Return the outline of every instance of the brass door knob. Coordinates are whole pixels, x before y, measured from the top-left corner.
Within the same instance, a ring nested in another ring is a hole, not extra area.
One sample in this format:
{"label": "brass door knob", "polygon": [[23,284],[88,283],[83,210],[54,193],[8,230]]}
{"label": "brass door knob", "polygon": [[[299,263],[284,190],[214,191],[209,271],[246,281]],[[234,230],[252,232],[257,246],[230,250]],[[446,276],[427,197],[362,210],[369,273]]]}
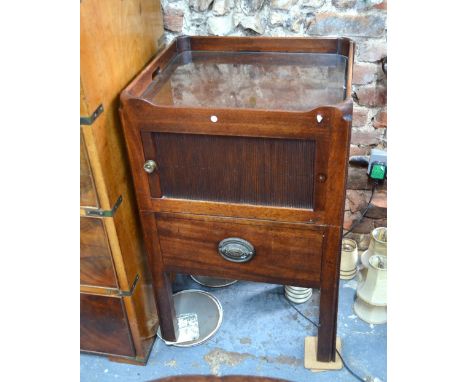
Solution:
{"label": "brass door knob", "polygon": [[157,165],[155,161],[153,160],[149,160],[145,162],[143,168],[144,166],[144,171],[150,174],[154,172],[157,168]]}

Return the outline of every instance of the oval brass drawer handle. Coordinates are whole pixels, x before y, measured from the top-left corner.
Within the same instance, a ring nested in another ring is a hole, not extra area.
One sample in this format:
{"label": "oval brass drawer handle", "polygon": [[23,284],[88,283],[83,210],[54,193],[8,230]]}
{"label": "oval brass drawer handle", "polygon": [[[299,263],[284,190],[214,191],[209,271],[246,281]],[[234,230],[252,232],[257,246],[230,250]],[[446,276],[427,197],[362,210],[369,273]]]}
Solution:
{"label": "oval brass drawer handle", "polygon": [[225,259],[229,261],[238,263],[247,262],[252,259],[255,254],[255,250],[252,244],[245,240],[238,238],[232,237],[234,238],[227,238],[221,241],[218,246],[218,251],[221,256]]}

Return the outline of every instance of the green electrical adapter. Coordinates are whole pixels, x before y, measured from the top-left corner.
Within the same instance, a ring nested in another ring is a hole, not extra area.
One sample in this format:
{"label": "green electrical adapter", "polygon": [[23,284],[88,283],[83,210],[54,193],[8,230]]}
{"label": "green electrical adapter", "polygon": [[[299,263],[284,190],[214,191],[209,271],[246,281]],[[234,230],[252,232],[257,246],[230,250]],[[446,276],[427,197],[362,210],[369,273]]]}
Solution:
{"label": "green electrical adapter", "polygon": [[386,164],[383,162],[374,162],[372,163],[371,164],[371,168],[369,173],[369,177],[375,180],[384,180],[386,176],[387,168]]}
{"label": "green electrical adapter", "polygon": [[382,181],[386,178],[387,174],[387,152],[383,150],[376,149],[372,149],[370,154],[368,170],[367,172],[370,178],[378,181]]}

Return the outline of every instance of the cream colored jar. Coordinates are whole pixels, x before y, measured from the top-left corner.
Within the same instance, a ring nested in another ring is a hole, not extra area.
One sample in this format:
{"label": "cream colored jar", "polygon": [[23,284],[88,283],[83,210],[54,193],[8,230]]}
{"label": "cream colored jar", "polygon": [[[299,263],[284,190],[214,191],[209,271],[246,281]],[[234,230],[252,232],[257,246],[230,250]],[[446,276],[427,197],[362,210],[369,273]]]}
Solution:
{"label": "cream colored jar", "polygon": [[357,272],[358,252],[358,246],[355,240],[343,238],[342,241],[341,259],[340,266],[340,279],[348,280],[354,278]]}

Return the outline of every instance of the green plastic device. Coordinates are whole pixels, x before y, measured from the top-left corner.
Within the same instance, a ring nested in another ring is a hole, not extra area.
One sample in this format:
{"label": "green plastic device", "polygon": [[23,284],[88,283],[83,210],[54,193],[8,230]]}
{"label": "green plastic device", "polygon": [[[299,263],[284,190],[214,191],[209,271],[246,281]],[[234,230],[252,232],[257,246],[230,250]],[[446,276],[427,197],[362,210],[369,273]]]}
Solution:
{"label": "green plastic device", "polygon": [[386,164],[383,162],[374,162],[371,164],[371,168],[369,173],[369,177],[376,180],[384,180],[386,176],[387,168]]}

